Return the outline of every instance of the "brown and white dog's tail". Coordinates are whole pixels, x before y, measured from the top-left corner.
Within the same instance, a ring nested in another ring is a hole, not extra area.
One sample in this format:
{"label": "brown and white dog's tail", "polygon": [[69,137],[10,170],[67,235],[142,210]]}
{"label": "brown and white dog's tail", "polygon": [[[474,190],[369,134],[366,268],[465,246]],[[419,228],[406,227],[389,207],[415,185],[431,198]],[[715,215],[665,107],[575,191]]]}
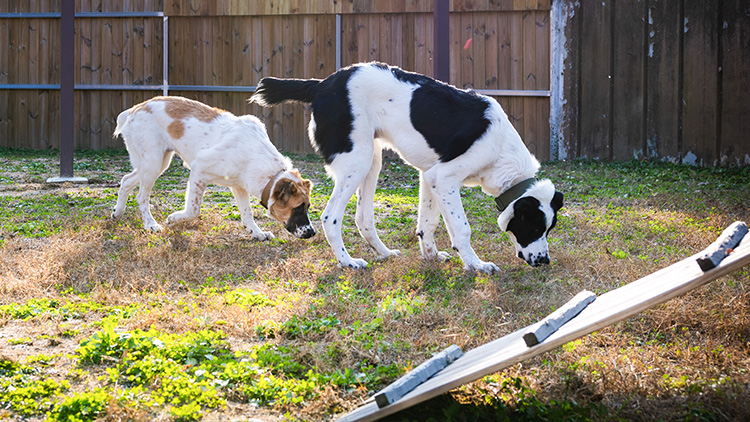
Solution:
{"label": "brown and white dog's tail", "polygon": [[113,133],[114,138],[118,137],[121,133],[131,113],[131,109],[127,109],[119,114],[117,118],[117,125]]}
{"label": "brown and white dog's tail", "polygon": [[254,94],[248,101],[265,107],[272,106],[289,101],[293,101],[305,103],[311,103],[315,96],[317,89],[320,84],[321,80],[317,79],[282,79],[270,77],[264,77],[259,83]]}

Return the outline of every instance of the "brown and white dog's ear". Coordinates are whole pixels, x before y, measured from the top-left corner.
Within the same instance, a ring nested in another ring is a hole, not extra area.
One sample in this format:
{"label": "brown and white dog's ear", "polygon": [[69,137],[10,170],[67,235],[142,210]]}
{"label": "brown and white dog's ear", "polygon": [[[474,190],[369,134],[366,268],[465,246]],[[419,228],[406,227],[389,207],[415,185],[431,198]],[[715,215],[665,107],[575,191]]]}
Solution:
{"label": "brown and white dog's ear", "polygon": [[306,192],[308,196],[310,195],[311,191],[311,189],[313,185],[311,181],[307,179],[301,179],[301,183],[303,188]]}
{"label": "brown and white dog's ear", "polygon": [[273,195],[274,202],[278,202],[282,206],[286,206],[290,198],[295,196],[298,191],[296,186],[294,182],[289,179],[283,178],[277,182],[274,190]]}

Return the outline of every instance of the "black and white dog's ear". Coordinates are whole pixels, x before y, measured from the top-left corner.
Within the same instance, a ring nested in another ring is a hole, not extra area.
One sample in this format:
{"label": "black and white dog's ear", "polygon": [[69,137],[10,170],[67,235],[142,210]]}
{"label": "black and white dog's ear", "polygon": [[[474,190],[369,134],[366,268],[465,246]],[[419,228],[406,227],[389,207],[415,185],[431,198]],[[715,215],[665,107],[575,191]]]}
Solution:
{"label": "black and white dog's ear", "polygon": [[522,197],[514,202],[513,206],[514,210],[514,214],[519,215],[523,215],[526,210],[535,209],[539,207],[539,202],[536,198],[530,197]]}
{"label": "black and white dog's ear", "polygon": [[558,191],[555,191],[555,193],[551,202],[551,205],[554,211],[556,212],[563,207],[563,197],[564,197],[562,193]]}

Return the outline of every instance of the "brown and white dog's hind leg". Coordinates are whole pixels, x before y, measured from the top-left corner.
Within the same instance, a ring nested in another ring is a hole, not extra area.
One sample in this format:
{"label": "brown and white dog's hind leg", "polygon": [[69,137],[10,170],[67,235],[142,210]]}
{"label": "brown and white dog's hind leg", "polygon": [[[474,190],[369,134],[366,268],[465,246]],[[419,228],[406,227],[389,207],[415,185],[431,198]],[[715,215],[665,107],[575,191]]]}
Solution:
{"label": "brown and white dog's hind leg", "polygon": [[418,213],[417,235],[419,238],[420,251],[425,259],[432,259],[437,258],[442,261],[446,261],[451,259],[450,253],[443,251],[438,251],[434,239],[434,234],[440,219],[440,210],[432,194],[432,190],[427,184],[422,173],[420,172],[419,206]]}
{"label": "brown and white dog's hind leg", "polygon": [[379,259],[385,259],[392,255],[400,255],[400,251],[395,249],[391,249],[386,246],[379,237],[375,227],[374,216],[374,197],[376,189],[378,176],[382,167],[382,149],[376,145],[372,158],[372,163],[370,169],[357,190],[357,205],[355,221],[361,236],[367,241],[377,254]]}
{"label": "brown and white dog's hind leg", "polygon": [[121,179],[117,202],[111,216],[114,219],[120,218],[123,214],[126,208],[128,198],[136,186],[140,185],[137,200],[145,229],[152,231],[159,231],[163,229],[155,220],[150,211],[149,197],[155,181],[169,166],[174,154],[171,150],[161,156],[161,163],[155,159],[143,155],[138,153],[130,154],[131,165],[134,167],[134,171],[126,175]]}
{"label": "brown and white dog's hind leg", "polygon": [[116,219],[120,218],[124,213],[127,204],[127,200],[129,196],[135,188],[140,183],[140,176],[137,168],[132,172],[127,174],[121,179],[120,186],[118,193],[117,203],[116,204],[111,215],[111,218]]}
{"label": "brown and white dog's hind leg", "polygon": [[255,239],[263,241],[272,239],[275,237],[273,233],[261,230],[254,221],[253,212],[250,204],[248,192],[241,188],[237,187],[232,187],[231,189],[235,198],[240,214],[242,223]]}

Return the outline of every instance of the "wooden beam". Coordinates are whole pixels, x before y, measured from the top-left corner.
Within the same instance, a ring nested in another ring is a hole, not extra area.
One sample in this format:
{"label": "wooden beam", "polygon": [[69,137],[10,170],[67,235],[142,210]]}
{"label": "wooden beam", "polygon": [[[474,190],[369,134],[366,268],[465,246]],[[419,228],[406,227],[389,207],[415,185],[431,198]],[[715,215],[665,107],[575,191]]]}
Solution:
{"label": "wooden beam", "polygon": [[528,347],[522,338],[529,328],[524,328],[467,352],[458,360],[433,376],[397,401],[380,409],[374,402],[370,402],[341,417],[339,421],[351,422],[358,421],[373,421],[420,403],[468,383],[555,348],[605,327],[628,318],[750,264],[750,236],[745,236],[744,241],[711,271],[703,272],[695,261],[703,252],[694,255],[622,287],[610,291],[600,296],[575,318],[563,326],[544,341],[532,347]]}

